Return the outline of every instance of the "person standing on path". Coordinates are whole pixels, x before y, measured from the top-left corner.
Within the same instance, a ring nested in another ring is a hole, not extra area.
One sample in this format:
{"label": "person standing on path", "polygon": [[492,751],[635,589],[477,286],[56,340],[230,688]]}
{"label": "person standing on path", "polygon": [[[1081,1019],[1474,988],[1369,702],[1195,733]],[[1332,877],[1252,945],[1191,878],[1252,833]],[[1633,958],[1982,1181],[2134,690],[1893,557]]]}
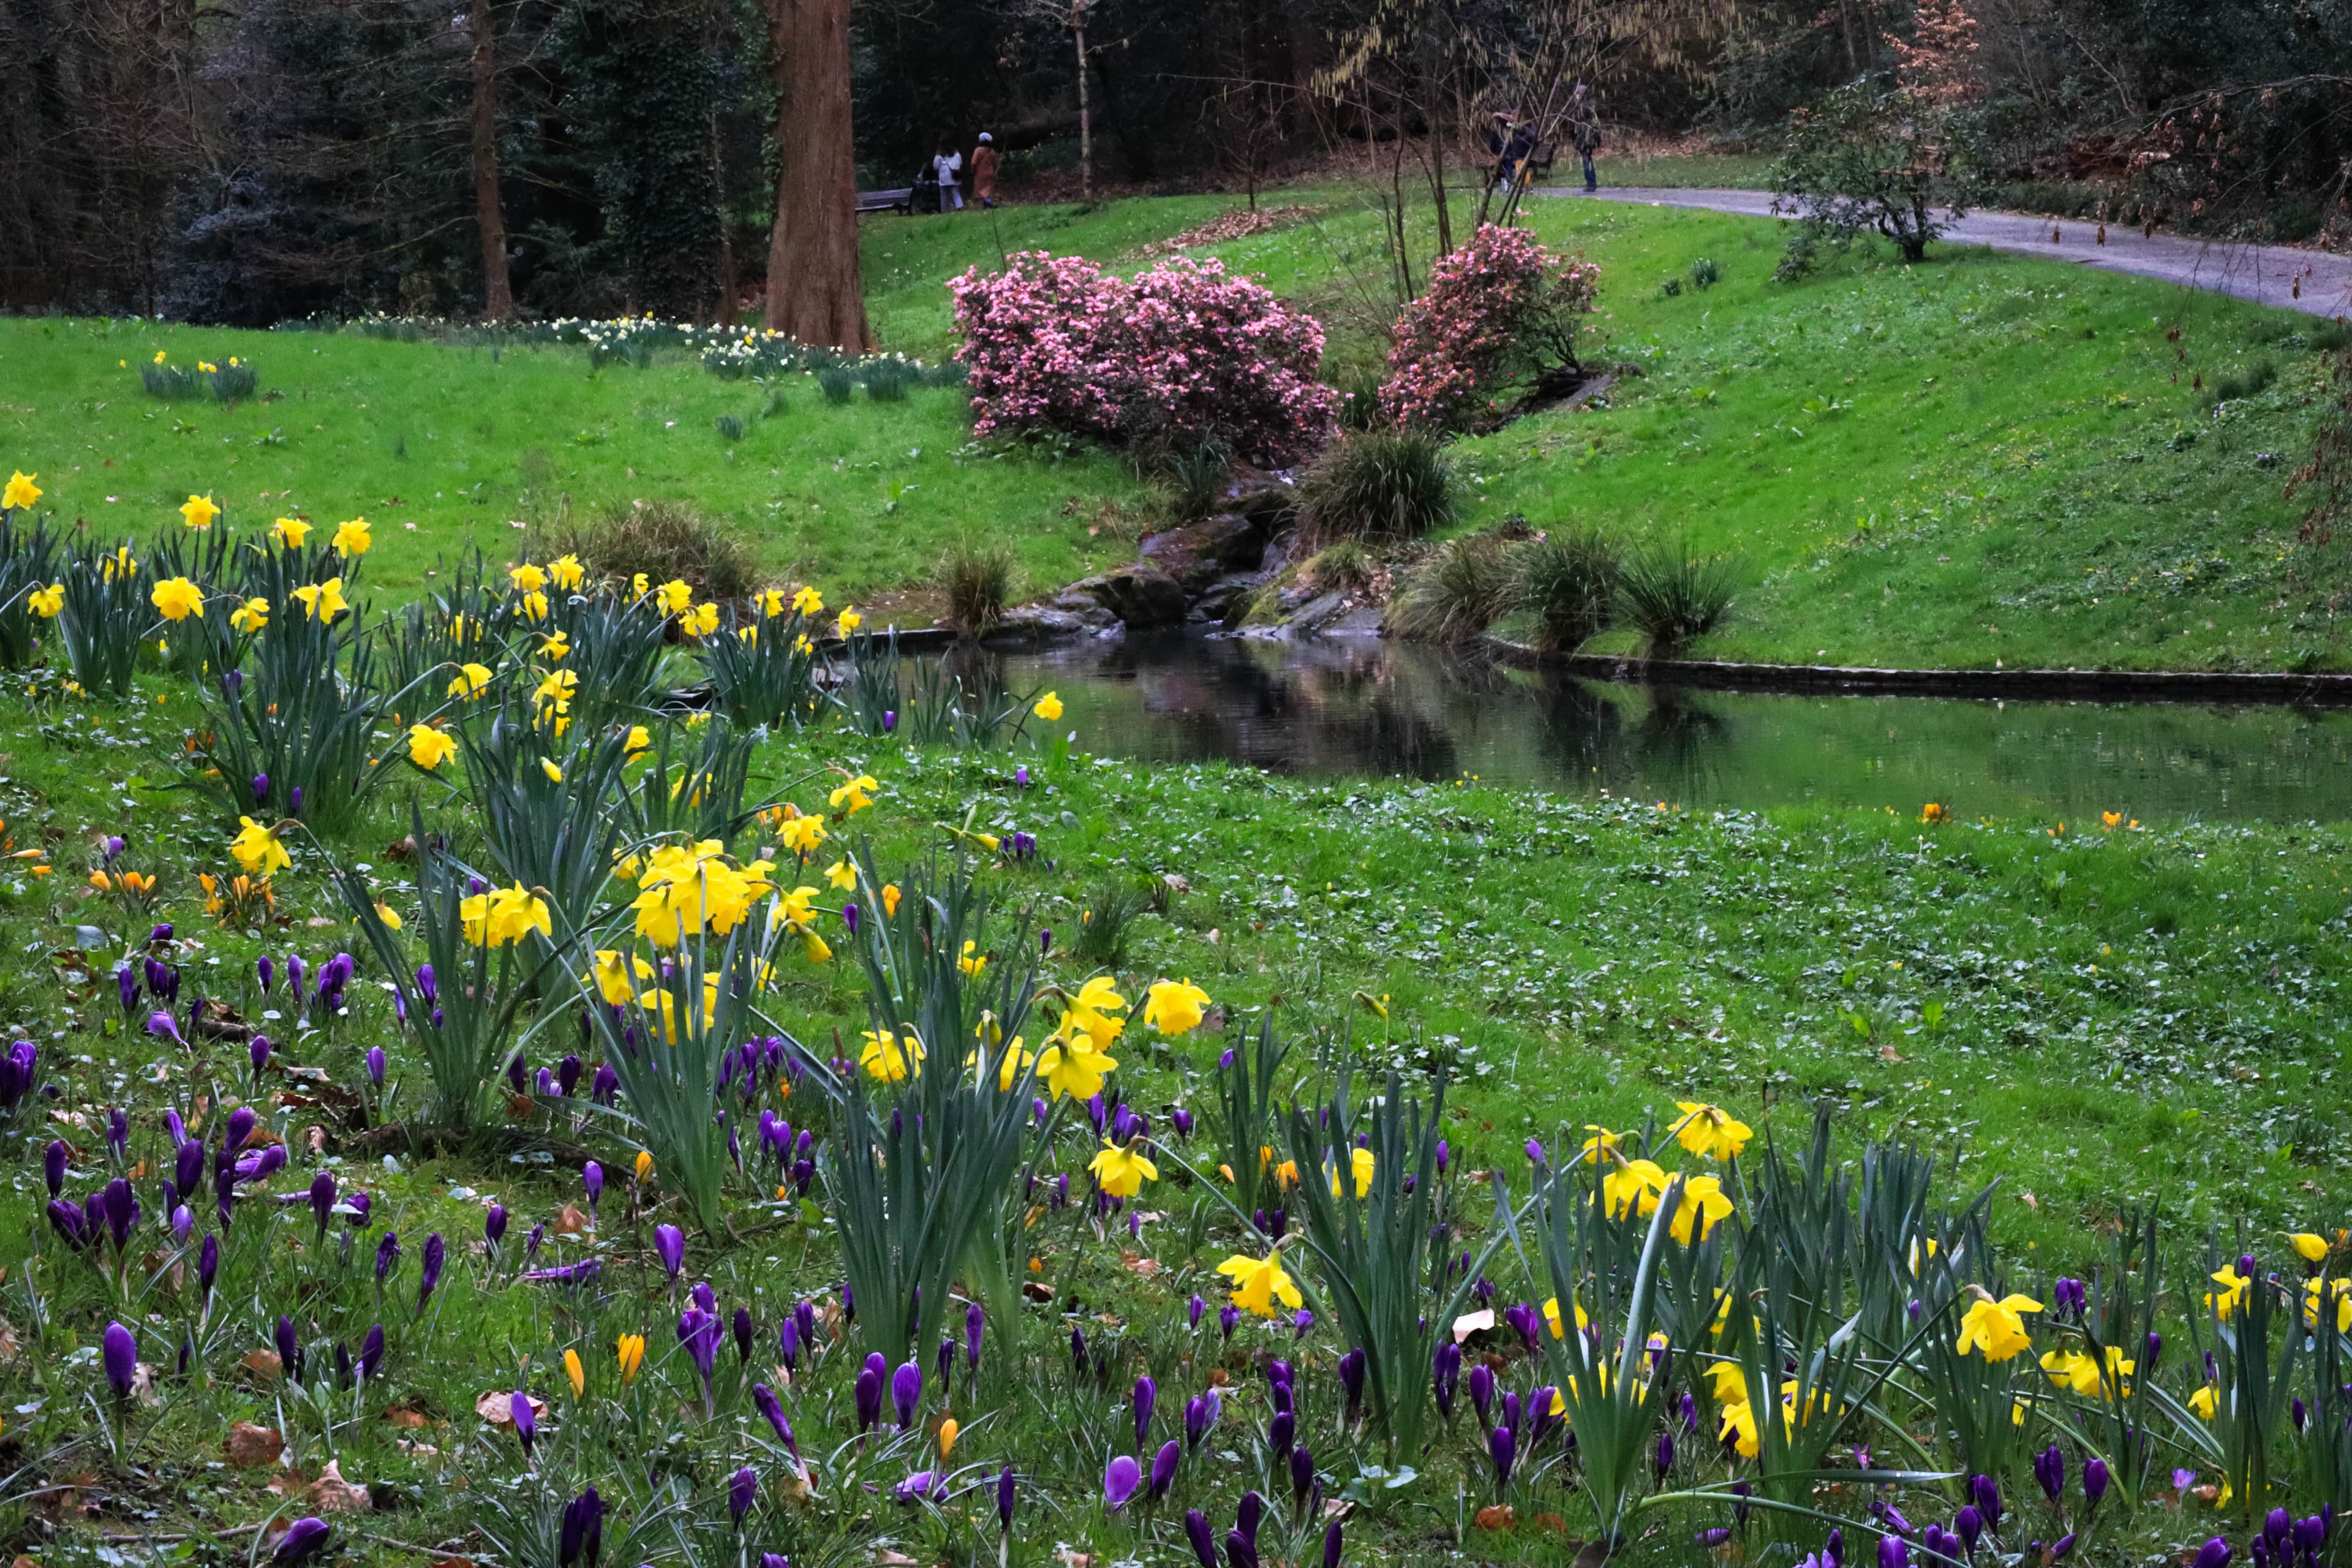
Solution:
{"label": "person standing on path", "polygon": [[995,205],[995,184],[998,163],[998,154],[992,133],[982,132],[977,138],[978,142],[971,160],[971,180],[973,194],[983,208],[992,209]]}
{"label": "person standing on path", "polygon": [[1601,144],[1601,126],[1596,106],[1585,84],[1580,82],[1574,87],[1565,117],[1565,128],[1581,163],[1585,190],[1589,195],[1598,189],[1595,155]]}
{"label": "person standing on path", "polygon": [[939,186],[940,210],[943,213],[952,210],[961,210],[964,205],[959,182],[964,161],[950,138],[941,137],[932,162]]}

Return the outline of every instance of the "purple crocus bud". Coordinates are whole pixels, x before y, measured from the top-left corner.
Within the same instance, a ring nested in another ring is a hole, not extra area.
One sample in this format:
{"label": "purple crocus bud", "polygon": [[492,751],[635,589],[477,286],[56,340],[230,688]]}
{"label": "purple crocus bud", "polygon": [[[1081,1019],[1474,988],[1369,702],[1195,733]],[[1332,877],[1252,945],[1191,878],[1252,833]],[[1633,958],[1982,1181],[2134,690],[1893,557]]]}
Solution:
{"label": "purple crocus bud", "polygon": [[690,1292],[690,1296],[695,1305],[706,1313],[715,1313],[716,1308],[715,1290],[707,1279],[696,1282]]}
{"label": "purple crocus bud", "polygon": [[146,1024],[147,1032],[159,1037],[167,1037],[184,1047],[186,1042],[181,1035],[176,1022],[168,1011],[159,1009],[151,1013]]}
{"label": "purple crocus bud", "polygon": [[1219,1568],[1215,1542],[1212,1529],[1204,1514],[1197,1510],[1187,1510],[1183,1519],[1183,1528],[1188,1542],[1201,1568]]}
{"label": "purple crocus bud", "polygon": [[264,772],[252,776],[249,782],[255,804],[258,805],[266,803],[269,786],[269,776]]}
{"label": "purple crocus bud", "polygon": [[1240,1318],[1240,1310],[1229,1301],[1221,1308],[1219,1313],[1219,1322],[1222,1337],[1229,1342],[1238,1324]]}
{"label": "purple crocus bud", "polygon": [[898,1366],[890,1378],[890,1392],[893,1405],[898,1416],[898,1426],[901,1431],[910,1428],[920,1402],[923,1380],[922,1372],[919,1363],[911,1360]]}
{"label": "purple crocus bud", "polygon": [[438,1284],[445,1261],[446,1246],[440,1233],[429,1233],[422,1250],[422,1269],[418,1300],[418,1309],[420,1312]]}
{"label": "purple crocus bud", "polygon": [[198,1274],[201,1295],[208,1299],[217,1274],[219,1262],[219,1248],[216,1237],[208,1233],[200,1247],[198,1259]]}
{"label": "purple crocus bud", "polygon": [[202,1183],[205,1159],[205,1147],[201,1141],[191,1139],[178,1144],[175,1152],[173,1183],[176,1189],[184,1196],[194,1194]]}
{"label": "purple crocus bud", "polygon": [[324,1232],[336,1199],[338,1185],[336,1179],[331,1172],[322,1169],[315,1174],[309,1190],[309,1203],[320,1231]]}
{"label": "purple crocus bud", "polygon": [[317,1516],[308,1516],[297,1521],[288,1528],[272,1554],[271,1561],[278,1568],[292,1568],[317,1554],[326,1546],[331,1528]]}
{"label": "purple crocus bud", "polygon": [[295,1325],[289,1316],[281,1314],[276,1323],[273,1339],[284,1374],[290,1382],[302,1382],[303,1357]]}
{"label": "purple crocus bud", "polygon": [[1482,1426],[1491,1426],[1491,1414],[1495,1394],[1495,1377],[1490,1368],[1482,1363],[1474,1365],[1467,1375],[1474,1407]]}
{"label": "purple crocus bud", "polygon": [[2216,1537],[2208,1540],[2198,1551],[2193,1560],[2192,1568],[2226,1568],[2233,1555],[2232,1548],[2225,1539]]}
{"label": "purple crocus bud", "polygon": [[848,932],[853,936],[856,934],[860,914],[859,907],[854,900],[845,904],[841,910],[841,915]]}
{"label": "purple crocus bud", "polygon": [[131,1392],[136,1373],[136,1342],[131,1331],[118,1321],[110,1321],[103,1335],[102,1358],[105,1374],[118,1399],[126,1399]]}
{"label": "purple crocus bud", "polygon": [[655,1235],[656,1251],[674,1287],[683,1262],[685,1241],[682,1232],[677,1226],[665,1224],[657,1226]]}
{"label": "purple crocus bud", "polygon": [[732,1332],[739,1352],[739,1360],[746,1365],[750,1362],[755,1333],[755,1326],[747,1308],[739,1306],[734,1312],[731,1324]]}
{"label": "purple crocus bud", "polygon": [[1494,1468],[1498,1488],[1507,1484],[1516,1456],[1516,1440],[1511,1428],[1506,1426],[1498,1426],[1490,1430],[1488,1447],[1490,1460]]}
{"label": "purple crocus bud", "polygon": [[1880,1536],[1877,1551],[1878,1568],[1909,1568],[1908,1543],[1898,1534],[1890,1532]]}
{"label": "purple crocus bud", "polygon": [[514,1426],[526,1456],[530,1457],[535,1449],[536,1420],[530,1398],[526,1392],[518,1390],[509,1394],[509,1411]]}
{"label": "purple crocus bud", "polygon": [[1969,1554],[1972,1555],[1984,1527],[1982,1516],[1975,1505],[1971,1503],[1963,1505],[1955,1516],[1955,1530]]}
{"label": "purple crocus bud", "polygon": [[968,1304],[964,1323],[964,1344],[967,1366],[975,1375],[982,1352],[985,1325],[985,1315],[980,1303],[975,1300]]}
{"label": "purple crocus bud", "polygon": [[68,1149],[62,1140],[53,1140],[47,1147],[44,1153],[44,1176],[49,1195],[53,1200],[60,1194],[68,1160]]}
{"label": "purple crocus bud", "polygon": [[125,1250],[130,1232],[139,1217],[141,1210],[128,1181],[118,1177],[109,1182],[102,1194],[104,1220],[112,1238],[118,1257]]}
{"label": "purple crocus bud", "polygon": [[385,1349],[385,1338],[382,1323],[373,1323],[363,1340],[358,1363],[360,1376],[362,1382],[373,1378],[383,1359]]}
{"label": "purple crocus bud", "polygon": [[260,1151],[251,1180],[266,1181],[288,1163],[288,1152],[282,1144],[273,1144]]}
{"label": "purple crocus bud", "polygon": [[299,1001],[302,994],[307,968],[299,953],[289,954],[285,966],[290,996]]}
{"label": "purple crocus bud", "polygon": [[730,1520],[739,1530],[757,1498],[759,1480],[756,1472],[747,1466],[740,1468],[731,1478],[728,1493]]}
{"label": "purple crocus bud", "polygon": [[593,1485],[564,1507],[559,1535],[558,1568],[570,1568],[583,1558],[593,1568],[601,1552],[601,1527],[604,1510],[601,1498]]}
{"label": "purple crocus bud", "polygon": [[1672,1468],[1675,1456],[1675,1447],[1671,1430],[1660,1432],[1655,1447],[1654,1455],[1654,1470],[1658,1480],[1663,1482]]}
{"label": "purple crocus bud", "polygon": [[508,1227],[509,1216],[508,1211],[500,1205],[493,1203],[486,1210],[484,1226],[486,1241],[494,1247],[500,1243]]}
{"label": "purple crocus bud", "polygon": [[1316,1479],[1315,1468],[1310,1449],[1303,1443],[1291,1449],[1289,1460],[1295,1503],[1302,1508]]}
{"label": "purple crocus bud", "polygon": [[2064,1457],[2060,1448],[2053,1443],[2033,1457],[2032,1468],[2034,1477],[2048,1499],[2054,1504],[2064,1488]]}
{"label": "purple crocus bud", "polygon": [[193,1231],[194,1218],[192,1211],[184,1203],[174,1207],[171,1216],[171,1226],[175,1246],[184,1247]]}
{"label": "purple crocus bud", "polygon": [[1971,1479],[1971,1494],[1987,1529],[1998,1531],[2003,1510],[1998,1485],[1990,1476],[1979,1474]]}
{"label": "purple crocus bud", "polygon": [[870,1360],[861,1370],[855,1382],[854,1397],[860,1432],[870,1430],[878,1421],[882,1399],[882,1380],[880,1373]]}
{"label": "purple crocus bud", "polygon": [[1433,1382],[1434,1394],[1441,1418],[1450,1420],[1461,1373],[1462,1352],[1458,1344],[1447,1340],[1440,1343],[1433,1356]]}
{"label": "purple crocus bud", "polygon": [[253,1071],[257,1074],[266,1069],[271,1055],[271,1044],[266,1036],[256,1035],[249,1043],[248,1053]]}
{"label": "purple crocus bud", "polygon": [[1172,1439],[1162,1445],[1154,1458],[1150,1473],[1149,1500],[1156,1501],[1166,1493],[1176,1474],[1181,1451],[1179,1444]]}
{"label": "purple crocus bud", "polygon": [[581,1059],[576,1054],[568,1054],[559,1062],[556,1076],[560,1093],[567,1099],[572,1096],[579,1081],[583,1069]]}
{"label": "purple crocus bud", "polygon": [[1122,1454],[1112,1458],[1107,1467],[1103,1483],[1103,1493],[1107,1510],[1118,1512],[1132,1499],[1141,1483],[1141,1468],[1134,1458]]}
{"label": "purple crocus bud", "polygon": [[782,1362],[788,1372],[795,1371],[801,1339],[798,1324],[794,1317],[788,1314],[782,1322],[780,1329],[779,1352]]}
{"label": "purple crocus bud", "polygon": [[1211,1414],[1208,1403],[1203,1397],[1196,1396],[1186,1401],[1182,1416],[1187,1450],[1197,1449],[1210,1425]]}
{"label": "purple crocus bud", "polygon": [[294,785],[289,792],[289,814],[299,816],[302,808],[303,794],[302,785]]}
{"label": "purple crocus bud", "polygon": [[379,1289],[383,1284],[400,1257],[401,1251],[396,1233],[388,1230],[380,1240],[375,1258],[375,1277]]}
{"label": "purple crocus bud", "polygon": [[592,1102],[610,1107],[615,1103],[619,1088],[618,1075],[609,1064],[600,1063],[592,1078],[590,1096]]}
{"label": "purple crocus bud", "polygon": [[272,991],[275,978],[275,966],[270,957],[265,954],[257,959],[256,967],[258,983],[266,996]]}
{"label": "purple crocus bud", "polygon": [[382,1047],[371,1047],[365,1054],[364,1061],[366,1074],[373,1087],[379,1091],[383,1088],[386,1069],[386,1058]]}
{"label": "purple crocus bud", "polygon": [[599,1163],[590,1159],[583,1167],[583,1186],[593,1215],[598,1209],[605,1184],[604,1173]]}
{"label": "purple crocus bud", "polygon": [[232,1152],[242,1150],[247,1144],[257,1123],[257,1115],[250,1107],[239,1106],[231,1111],[227,1124],[225,1150]]}
{"label": "purple crocus bud", "polygon": [[135,1011],[141,997],[139,974],[128,963],[115,971],[119,1000],[122,1012],[127,1016]]}
{"label": "purple crocus bud", "polygon": [[1138,1378],[1133,1387],[1132,1401],[1136,1446],[1139,1453],[1146,1440],[1150,1425],[1156,1405],[1157,1382],[1147,1374]]}
{"label": "purple crocus bud", "polygon": [[1342,1356],[1338,1366],[1338,1371],[1346,1396],[1346,1417],[1351,1423],[1360,1418],[1365,1388],[1368,1363],[1366,1353],[1361,1348],[1354,1348]]}
{"label": "purple crocus bud", "polygon": [[883,717],[883,730],[886,734],[889,734],[895,731],[897,717],[896,710],[885,710]]}
{"label": "purple crocus bud", "polygon": [[1286,1459],[1295,1444],[1297,1424],[1295,1412],[1287,1408],[1278,1408],[1270,1417],[1268,1425],[1268,1449],[1280,1459]]}
{"label": "purple crocus bud", "polygon": [[2065,1558],[2070,1554],[2077,1541],[2077,1534],[2071,1531],[2059,1539],[2050,1549],[2047,1561],[2053,1563]]}
{"label": "purple crocus bud", "polygon": [[2094,1507],[2100,1501],[2108,1487],[2110,1479],[2109,1468],[2104,1460],[2096,1457],[2086,1459],[2083,1475],[2083,1487],[2086,1501]]}
{"label": "purple crocus bud", "polygon": [[771,1387],[763,1382],[756,1382],[751,1389],[755,1406],[775,1431],[779,1440],[792,1446],[790,1428],[778,1397]]}
{"label": "purple crocus bud", "polygon": [[1322,1568],[1339,1568],[1343,1548],[1343,1533],[1342,1521],[1335,1517],[1327,1530],[1323,1544]]}

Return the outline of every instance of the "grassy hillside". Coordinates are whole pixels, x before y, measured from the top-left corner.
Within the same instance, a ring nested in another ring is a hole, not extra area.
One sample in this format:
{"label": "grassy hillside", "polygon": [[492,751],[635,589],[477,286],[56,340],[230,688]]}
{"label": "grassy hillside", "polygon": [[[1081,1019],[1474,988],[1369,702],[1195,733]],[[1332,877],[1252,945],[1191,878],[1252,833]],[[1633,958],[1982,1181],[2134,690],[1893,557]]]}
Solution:
{"label": "grassy hillside", "polygon": [[[1630,366],[1601,408],[1544,413],[1456,447],[1473,497],[1465,527],[1522,516],[1538,528],[1574,523],[1740,553],[1752,571],[1739,621],[1702,651],[1741,658],[1895,664],[2343,668],[2352,662],[2336,603],[2346,581],[2339,556],[2300,547],[2281,482],[2307,447],[2325,322],[2060,263],[1949,248],[1908,269],[1866,246],[1793,284],[1770,279],[1780,251],[1775,224],[1693,212],[1536,201],[1529,219],[1549,243],[1587,252],[1604,267],[1604,304],[1589,358]],[[378,523],[377,584],[407,589],[467,538],[506,554],[513,521],[638,497],[686,499],[744,529],[777,574],[817,577],[858,595],[919,580],[949,541],[964,534],[1012,540],[1029,591],[1045,592],[1128,550],[1149,494],[1111,456],[1005,457],[971,452],[960,395],[919,388],[906,404],[827,406],[803,377],[766,419],[761,388],[714,380],[688,362],[595,370],[577,349],[490,352],[382,342],[346,335],[244,334],[133,322],[0,322],[0,462],[38,472],[60,511],[107,531],[152,529],[192,490],[213,492],[240,526],[299,508],[327,519],[364,511]],[[1225,211],[1232,198],[1200,196],[870,222],[864,236],[873,318],[887,347],[935,360],[954,347],[944,280],[1026,247],[1136,264],[1139,247]],[[1339,189],[1283,195],[1315,216],[1213,251],[1325,315],[1334,371],[1376,363],[1386,286],[1374,215]],[[139,391],[135,366],[160,348],[178,362],[249,354],[275,401],[232,408],[158,403]],[[1664,293],[1700,257],[1717,263],[1719,284]],[[731,447],[711,422],[731,413],[750,432]]]}

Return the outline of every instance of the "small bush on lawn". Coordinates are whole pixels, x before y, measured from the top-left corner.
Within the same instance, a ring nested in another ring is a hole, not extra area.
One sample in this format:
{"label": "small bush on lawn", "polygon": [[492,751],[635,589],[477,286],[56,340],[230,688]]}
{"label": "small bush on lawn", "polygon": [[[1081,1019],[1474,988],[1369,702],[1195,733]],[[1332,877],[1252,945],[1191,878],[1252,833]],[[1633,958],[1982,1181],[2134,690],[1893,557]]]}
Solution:
{"label": "small bush on lawn", "polygon": [[576,554],[593,576],[626,583],[641,573],[654,584],[681,579],[693,587],[698,599],[730,600],[746,595],[756,584],[756,563],[749,545],[733,531],[676,501],[611,502],[586,521],[562,521],[550,529],[545,542],[532,546],[539,555]]}
{"label": "small bush on lawn", "polygon": [[1300,460],[1323,445],[1332,426],[1336,395],[1315,378],[1325,342],[1321,326],[1251,280],[1226,275],[1221,262],[1163,261],[1130,281],[1103,272],[1085,258],[1029,252],[1013,255],[1003,271],[984,276],[974,267],[950,285],[980,435],[1030,430],[1055,431],[1148,450],[1192,450],[1214,443],[1244,461],[1279,467]]}
{"label": "small bush on lawn", "polygon": [[1012,591],[1013,560],[1010,552],[1000,546],[982,546],[965,542],[955,545],[940,562],[934,579],[947,600],[946,619],[956,629],[971,634],[984,631],[1000,620]]}
{"label": "small bush on lawn", "polygon": [[1522,230],[1486,225],[1467,243],[1433,263],[1426,289],[1401,318],[1381,396],[1382,408],[1393,421],[1441,430],[1462,430],[1499,412],[1505,396],[1549,383],[1562,383],[1579,371],[1576,342],[1581,317],[1595,310],[1601,268],[1580,257],[1562,259]]}
{"label": "small bush on lawn", "polygon": [[1407,576],[1390,607],[1385,625],[1395,635],[1412,640],[1454,644],[1474,640],[1515,606],[1517,587],[1508,544],[1498,534],[1482,533],[1445,541]]}
{"label": "small bush on lawn", "polygon": [[1542,537],[1525,542],[1514,551],[1515,606],[1534,616],[1537,645],[1549,650],[1570,652],[1611,625],[1621,572],[1619,552],[1612,543],[1596,532],[1556,530]]}
{"label": "small bush on lawn", "polygon": [[1736,560],[1723,556],[1693,555],[1685,541],[1649,545],[1634,552],[1620,568],[1617,601],[1620,618],[1642,635],[1645,658],[1675,658],[1689,643],[1719,626],[1730,616],[1743,571]]}
{"label": "small bush on lawn", "polygon": [[1437,435],[1423,429],[1389,427],[1352,433],[1331,446],[1300,476],[1299,514],[1302,535],[1314,543],[1359,537],[1413,539],[1447,526],[1454,519],[1457,490],[1456,478]]}

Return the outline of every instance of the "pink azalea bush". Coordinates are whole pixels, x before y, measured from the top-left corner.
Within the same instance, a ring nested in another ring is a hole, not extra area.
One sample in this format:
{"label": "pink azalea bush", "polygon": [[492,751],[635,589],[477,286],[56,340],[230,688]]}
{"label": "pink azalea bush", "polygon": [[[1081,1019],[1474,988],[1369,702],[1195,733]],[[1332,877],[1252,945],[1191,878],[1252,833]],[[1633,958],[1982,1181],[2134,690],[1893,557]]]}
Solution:
{"label": "pink azalea bush", "polygon": [[1149,449],[1189,451],[1212,443],[1249,462],[1279,467],[1310,456],[1331,434],[1337,394],[1315,379],[1325,340],[1320,325],[1250,279],[1228,275],[1219,261],[1167,260],[1128,281],[1080,258],[1026,251],[1013,255],[1003,271],[983,275],[976,267],[949,284],[963,343],[955,355],[967,366],[979,435],[1044,429]]}
{"label": "pink azalea bush", "polygon": [[1580,318],[1595,310],[1601,268],[1580,257],[1557,257],[1524,229],[1486,225],[1464,246],[1433,262],[1426,289],[1403,313],[1389,359],[1390,376],[1380,391],[1383,412],[1397,423],[1448,430],[1460,430],[1497,411],[1504,395],[1549,374],[1577,368],[1576,338]]}

